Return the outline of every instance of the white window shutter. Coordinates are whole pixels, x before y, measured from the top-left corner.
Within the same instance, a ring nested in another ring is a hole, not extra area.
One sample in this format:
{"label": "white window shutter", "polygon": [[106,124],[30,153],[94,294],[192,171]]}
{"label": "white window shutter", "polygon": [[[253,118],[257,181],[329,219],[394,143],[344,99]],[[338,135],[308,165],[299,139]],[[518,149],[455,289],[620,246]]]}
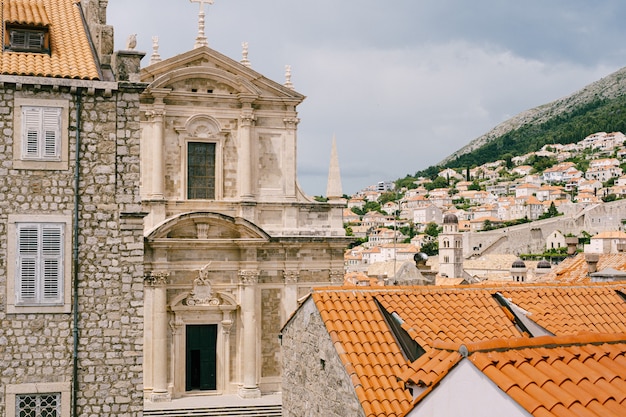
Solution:
{"label": "white window shutter", "polygon": [[36,158],[40,156],[40,145],[41,129],[42,113],[41,108],[25,107],[23,109],[23,156],[27,157]]}
{"label": "white window shutter", "polygon": [[18,260],[18,282],[16,286],[17,298],[21,303],[38,303],[49,304],[62,302],[63,294],[63,280],[64,228],[63,224],[23,224],[18,226]]}
{"label": "white window shutter", "polygon": [[18,275],[19,283],[16,287],[18,294],[18,300],[25,302],[34,302],[37,298],[37,268],[38,242],[38,228],[35,226],[25,226],[18,229]]}
{"label": "white window shutter", "polygon": [[43,117],[44,147],[43,157],[51,158],[59,156],[59,152],[60,126],[61,126],[60,119],[60,108],[48,108],[43,110]]}
{"label": "white window shutter", "polygon": [[62,248],[63,238],[63,234],[62,227],[58,225],[50,226],[45,225],[42,230],[42,256],[43,266],[42,274],[43,280],[42,297],[44,302],[61,302],[62,263],[62,258],[63,252]]}

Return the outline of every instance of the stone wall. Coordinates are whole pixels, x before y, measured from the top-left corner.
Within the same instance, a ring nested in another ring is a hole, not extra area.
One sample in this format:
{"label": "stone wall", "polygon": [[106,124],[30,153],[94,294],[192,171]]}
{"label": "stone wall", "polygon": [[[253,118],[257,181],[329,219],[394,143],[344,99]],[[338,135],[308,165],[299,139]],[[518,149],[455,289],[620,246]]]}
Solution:
{"label": "stone wall", "polygon": [[[7,387],[25,384],[60,383],[70,385],[73,377],[73,304],[69,303],[68,311],[56,313],[8,312],[7,303],[9,279],[7,268],[15,259],[8,257],[9,241],[16,236],[7,235],[9,216],[31,216],[36,222],[42,214],[66,216],[69,222],[65,232],[78,242],[78,260],[69,264],[78,274],[78,416],[138,416],[142,414],[143,284],[143,228],[138,189],[139,183],[139,147],[138,90],[132,85],[116,91],[93,90],[88,94],[83,92],[79,123],[77,119],[77,93],[65,87],[39,86],[35,88],[5,84],[0,91],[0,127],[3,133],[0,145],[0,231],[0,328],[0,415],[5,415]],[[61,100],[68,103],[69,131],[69,169],[46,170],[14,168],[14,128],[14,101],[16,97],[24,99]],[[78,235],[74,237],[74,189],[76,128],[79,124],[81,128]],[[72,247],[65,247],[64,251],[73,253]]]}
{"label": "stone wall", "polygon": [[261,307],[262,311],[261,324],[261,377],[280,376],[281,372],[280,367],[280,356],[279,358],[280,349],[278,335],[282,321],[281,317],[282,291],[278,288],[268,288],[266,289],[261,289]]}
{"label": "stone wall", "polygon": [[463,233],[463,247],[464,257],[493,253],[519,254],[524,253],[541,253],[545,248],[546,240],[554,231],[558,231],[565,235],[571,233],[577,237],[584,231],[592,235],[607,230],[619,230],[623,227],[622,220],[626,220],[626,200],[620,200],[613,202],[593,205],[574,213],[511,227],[481,232],[469,232]]}
{"label": "stone wall", "polygon": [[283,372],[282,395],[284,417],[319,416],[332,417],[365,416],[351,381],[342,364],[313,300],[309,298],[287,324],[283,329],[281,342],[282,346],[282,364]]}

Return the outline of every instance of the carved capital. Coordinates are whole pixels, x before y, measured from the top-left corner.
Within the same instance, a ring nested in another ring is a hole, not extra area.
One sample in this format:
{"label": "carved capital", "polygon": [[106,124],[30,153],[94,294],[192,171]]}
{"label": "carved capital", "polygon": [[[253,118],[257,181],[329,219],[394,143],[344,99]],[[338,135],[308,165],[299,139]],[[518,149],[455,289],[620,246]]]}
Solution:
{"label": "carved capital", "polygon": [[300,119],[296,117],[288,117],[283,119],[286,128],[291,129],[295,129],[299,123],[300,121]]}
{"label": "carved capital", "polygon": [[183,321],[180,317],[174,317],[169,321],[169,325],[173,335],[175,335],[179,333],[184,326],[185,323]]}
{"label": "carved capital", "polygon": [[298,271],[293,270],[291,271],[284,271],[284,282],[287,284],[294,284],[298,282],[298,275],[299,277]]}
{"label": "carved capital", "polygon": [[239,276],[240,282],[244,285],[253,285],[258,283],[259,273],[258,271],[248,270],[240,270],[239,272]]}
{"label": "carved capital", "polygon": [[148,271],[144,276],[144,285],[154,287],[160,286],[164,286],[168,284],[169,273],[165,271]]}
{"label": "carved capital", "polygon": [[256,117],[254,114],[247,112],[240,114],[240,122],[241,126],[245,127],[249,127],[253,126],[256,122]]}

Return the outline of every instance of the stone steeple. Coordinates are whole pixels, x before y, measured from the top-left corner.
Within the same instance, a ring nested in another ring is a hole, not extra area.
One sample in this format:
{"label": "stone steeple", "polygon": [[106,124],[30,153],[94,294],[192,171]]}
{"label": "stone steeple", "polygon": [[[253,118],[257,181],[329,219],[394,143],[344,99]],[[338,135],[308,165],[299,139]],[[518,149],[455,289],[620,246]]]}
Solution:
{"label": "stone steeple", "polygon": [[336,139],[334,135],[333,135],[329,170],[327,186],[326,195],[329,200],[341,199],[343,195],[342,189],[340,172],[338,156],[337,152]]}

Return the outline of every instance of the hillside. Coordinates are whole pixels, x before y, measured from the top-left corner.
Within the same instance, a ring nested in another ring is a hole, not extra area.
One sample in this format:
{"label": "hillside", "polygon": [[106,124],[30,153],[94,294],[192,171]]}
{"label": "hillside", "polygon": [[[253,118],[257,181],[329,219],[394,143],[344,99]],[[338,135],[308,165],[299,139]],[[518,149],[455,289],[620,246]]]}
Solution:
{"label": "hillside", "polygon": [[601,79],[568,96],[523,112],[498,125],[485,134],[475,139],[443,160],[438,165],[444,167],[463,167],[480,164],[497,159],[504,153],[518,154],[537,150],[546,143],[570,143],[579,141],[589,134],[601,131],[626,131],[626,67],[608,76]]}

